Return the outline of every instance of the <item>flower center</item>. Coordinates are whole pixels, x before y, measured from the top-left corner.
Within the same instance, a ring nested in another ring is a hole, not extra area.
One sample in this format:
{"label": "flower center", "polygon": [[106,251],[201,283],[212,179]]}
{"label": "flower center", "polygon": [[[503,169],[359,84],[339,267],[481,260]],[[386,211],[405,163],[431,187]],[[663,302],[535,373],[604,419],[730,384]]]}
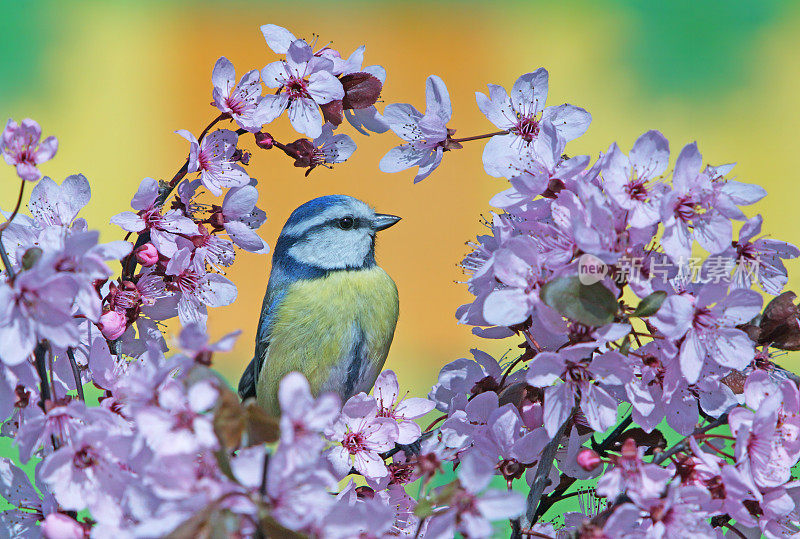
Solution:
{"label": "flower center", "polygon": [[517,124],[512,131],[527,142],[532,142],[535,137],[539,135],[539,123],[534,116],[523,116],[518,118]]}
{"label": "flower center", "polygon": [[192,430],[193,428],[195,415],[192,411],[184,410],[177,413],[175,417],[175,421],[172,430]]}
{"label": "flower center", "polygon": [[73,467],[80,469],[85,469],[94,465],[97,461],[97,459],[93,449],[89,445],[85,445],[73,455]]}
{"label": "flower center", "polygon": [[350,432],[345,435],[342,444],[345,449],[347,449],[352,456],[362,450],[365,442],[364,436],[358,432]]}
{"label": "flower center", "polygon": [[564,376],[564,380],[575,382],[588,381],[593,379],[592,375],[588,371],[585,364],[581,362],[573,362],[567,361]]}
{"label": "flower center", "polygon": [[307,81],[297,77],[293,77],[285,84],[284,89],[288,94],[290,99],[305,98],[310,97],[307,90]]}
{"label": "flower center", "polygon": [[198,285],[199,281],[198,275],[194,271],[187,269],[175,278],[174,285],[182,292],[190,294],[195,291]]}
{"label": "flower center", "polygon": [[155,208],[144,211],[140,214],[146,224],[147,228],[153,228],[160,229],[160,225],[163,220],[163,217],[160,212],[160,208]]}
{"label": "flower center", "polygon": [[717,327],[717,320],[713,313],[707,308],[701,308],[696,310],[693,319],[693,327],[697,330],[709,330]]}
{"label": "flower center", "polygon": [[758,250],[752,243],[748,242],[748,243],[736,245],[737,249],[737,257],[749,260],[756,260],[758,257]]}
{"label": "flower center", "polygon": [[625,191],[631,200],[644,201],[647,197],[648,193],[647,189],[645,185],[645,180],[634,178],[625,186]]}
{"label": "flower center", "polygon": [[228,108],[235,114],[242,114],[245,109],[245,102],[233,96],[230,96],[225,99],[225,103]]}
{"label": "flower center", "polygon": [[687,195],[678,199],[675,211],[675,215],[684,222],[688,222],[697,215],[697,204]]}

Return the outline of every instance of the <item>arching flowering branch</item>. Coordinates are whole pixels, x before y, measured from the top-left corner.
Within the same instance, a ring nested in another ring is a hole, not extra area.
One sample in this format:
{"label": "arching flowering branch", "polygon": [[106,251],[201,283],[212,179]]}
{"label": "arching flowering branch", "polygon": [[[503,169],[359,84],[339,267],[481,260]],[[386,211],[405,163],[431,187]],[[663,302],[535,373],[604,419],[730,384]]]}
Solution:
{"label": "arching flowering branch", "polygon": [[[484,133],[455,138],[450,95],[441,77],[427,78],[425,113],[405,103],[378,108],[386,73],[382,66],[363,66],[364,46],[345,56],[269,23],[260,28],[268,46],[282,57],[237,79],[232,62],[220,57],[210,76],[216,115],[199,134],[178,130],[188,142],[186,161],[170,179],[144,178],[126,210],[110,218],[128,233],[123,240],[104,243],[79,214],[92,197],[88,179],[78,174],[57,183],[37,170],[58,148],[31,120],[7,123],[0,149],[21,180],[17,204],[0,227],[0,249],[5,267],[0,279],[0,435],[13,439],[20,462],[38,461],[32,482],[11,458],[0,459],[0,491],[12,508],[0,514],[7,535],[58,537],[252,536],[375,537],[489,537],[509,526],[513,537],[718,537],[722,528],[739,536],[789,537],[800,532],[800,490],[794,468],[800,458],[800,392],[798,378],[776,364],[779,351],[800,349],[800,314],[784,262],[800,255],[794,245],[759,236],[763,220],[744,211],[767,194],[759,186],[730,179],[731,165],[706,165],[695,143],[683,147],[670,170],[669,142],[658,130],[643,133],[628,152],[615,143],[595,158],[568,155],[567,143],[588,130],[590,113],[573,105],[546,106],[549,77],[543,67],[520,76],[509,91],[493,84],[475,100],[491,124]],[[392,131],[405,141],[382,157],[380,169],[391,172],[418,166],[417,182],[442,165],[444,154],[484,139],[484,171],[510,183],[489,201],[496,209],[462,264],[473,301],[457,309],[457,319],[483,338],[509,338],[522,352],[499,360],[479,350],[444,366],[426,398],[403,395],[394,371],[381,372],[371,396],[362,392],[343,403],[330,394],[314,395],[304,376],[293,372],[279,384],[280,418],[269,417],[254,401],[242,403],[212,368],[216,354],[231,350],[238,331],[213,342],[205,330],[208,309],[234,302],[237,287],[225,274],[241,250],[263,255],[269,248],[257,232],[267,216],[257,205],[261,186],[247,174],[251,156],[238,142],[251,133],[259,149],[277,148],[307,172],[347,160],[356,149],[353,138],[339,131],[345,119],[361,134]],[[170,355],[161,322],[177,317],[183,327]],[[301,138],[266,126],[285,112]],[[100,392],[99,407],[86,402],[85,384]],[[577,499],[580,510],[562,515],[560,501]],[[424,431],[415,421],[436,409]],[[24,210],[25,183],[36,181]],[[764,308],[755,284],[772,297]],[[733,238],[734,221],[743,223],[737,239]],[[709,256],[690,258],[701,247]]]}

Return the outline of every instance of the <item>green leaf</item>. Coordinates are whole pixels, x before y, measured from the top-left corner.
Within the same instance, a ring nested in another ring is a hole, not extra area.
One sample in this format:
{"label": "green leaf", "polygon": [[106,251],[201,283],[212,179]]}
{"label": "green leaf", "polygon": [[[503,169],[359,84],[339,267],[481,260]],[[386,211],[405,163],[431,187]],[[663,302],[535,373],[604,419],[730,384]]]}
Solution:
{"label": "green leaf", "polygon": [[41,257],[43,253],[42,249],[38,247],[31,247],[25,251],[21,259],[21,263],[23,268],[27,270],[32,268]]}
{"label": "green leaf", "polygon": [[632,314],[632,316],[641,317],[646,317],[654,315],[659,309],[666,298],[668,294],[664,291],[655,291],[643,299],[636,308]]}
{"label": "green leaf", "polygon": [[614,294],[599,282],[588,285],[582,284],[577,276],[569,276],[556,279],[545,284],[542,288],[540,294],[543,301],[564,316],[587,326],[599,327],[612,322],[618,309],[618,304]]}
{"label": "green leaf", "polygon": [[417,504],[414,510],[414,515],[420,518],[425,518],[429,516],[433,513],[434,506],[431,500],[423,497]]}
{"label": "green leaf", "polygon": [[620,353],[627,356],[629,353],[630,349],[632,345],[632,341],[630,337],[630,335],[627,335],[624,340],[622,345],[620,348]]}

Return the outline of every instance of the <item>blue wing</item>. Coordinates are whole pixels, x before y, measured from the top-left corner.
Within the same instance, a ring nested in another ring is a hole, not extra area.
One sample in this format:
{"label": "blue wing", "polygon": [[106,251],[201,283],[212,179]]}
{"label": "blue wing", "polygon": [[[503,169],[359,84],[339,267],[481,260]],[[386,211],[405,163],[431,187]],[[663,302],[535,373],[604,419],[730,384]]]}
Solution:
{"label": "blue wing", "polygon": [[238,394],[242,400],[256,397],[256,386],[269,344],[272,324],[279,304],[285,295],[285,290],[283,290],[271,298],[268,291],[263,304],[256,339],[255,353],[253,358],[248,365],[240,379],[238,387]]}

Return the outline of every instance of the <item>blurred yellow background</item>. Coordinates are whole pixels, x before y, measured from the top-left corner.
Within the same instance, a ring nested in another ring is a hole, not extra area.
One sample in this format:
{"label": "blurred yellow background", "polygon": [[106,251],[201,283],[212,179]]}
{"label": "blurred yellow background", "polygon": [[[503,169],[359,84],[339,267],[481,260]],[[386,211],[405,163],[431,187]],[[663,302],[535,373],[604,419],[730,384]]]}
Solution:
{"label": "blurred yellow background", "polygon": [[[590,110],[594,120],[587,134],[568,146],[569,154],[597,154],[615,140],[627,151],[639,133],[658,128],[670,139],[674,156],[683,144],[697,140],[707,163],[738,162],[735,172],[740,180],[762,184],[769,192],[767,199],[747,211],[765,214],[765,233],[800,244],[795,208],[800,190],[794,168],[798,151],[800,63],[799,7],[775,2],[588,2],[439,2],[292,2],[0,2],[0,117],[34,118],[61,142],[57,157],[41,169],[59,182],[69,173],[84,172],[93,186],[93,200],[83,214],[108,242],[124,235],[108,223],[113,214],[125,210],[142,177],[170,178],[184,161],[189,145],[172,131],[185,128],[196,134],[218,113],[211,106],[211,70],[218,57],[225,55],[236,65],[237,76],[275,60],[258,30],[265,23],[281,24],[300,37],[332,45],[346,55],[362,43],[367,45],[365,65],[382,64],[389,72],[380,103],[409,102],[424,110],[424,78],[435,73],[446,81],[454,104],[453,126],[461,137],[495,131],[475,106],[474,92],[493,82],[509,87],[518,76],[544,65],[551,73],[549,104],[572,103]],[[307,179],[282,152],[255,150],[248,172],[259,181],[260,205],[269,216],[260,233],[272,246],[283,223],[295,206],[321,194],[344,193],[363,199],[381,211],[402,216],[404,221],[379,237],[377,258],[400,287],[401,316],[387,366],[398,372],[402,386],[425,393],[441,366],[479,345],[500,355],[517,343],[482,341],[454,320],[455,307],[470,299],[457,264],[468,250],[464,243],[485,230],[478,220],[489,212],[488,199],[508,184],[485,175],[481,166],[482,141],[466,144],[463,150],[446,154],[442,166],[421,184],[412,185],[413,171],[390,175],[378,171],[378,160],[400,140],[392,134],[363,137],[344,124],[342,130],[354,137],[359,149],[349,161],[331,170],[315,169]],[[229,276],[239,287],[239,298],[232,306],[212,311],[208,327],[214,337],[241,327],[244,332],[233,353],[218,357],[216,365],[233,384],[251,356],[256,323],[272,256],[239,253]],[[12,168],[4,168],[0,207],[12,206],[17,184]],[[266,128],[279,140],[299,138],[283,119]],[[790,288],[799,286],[798,264],[790,263]],[[244,137],[245,147],[253,149],[252,138]]]}

